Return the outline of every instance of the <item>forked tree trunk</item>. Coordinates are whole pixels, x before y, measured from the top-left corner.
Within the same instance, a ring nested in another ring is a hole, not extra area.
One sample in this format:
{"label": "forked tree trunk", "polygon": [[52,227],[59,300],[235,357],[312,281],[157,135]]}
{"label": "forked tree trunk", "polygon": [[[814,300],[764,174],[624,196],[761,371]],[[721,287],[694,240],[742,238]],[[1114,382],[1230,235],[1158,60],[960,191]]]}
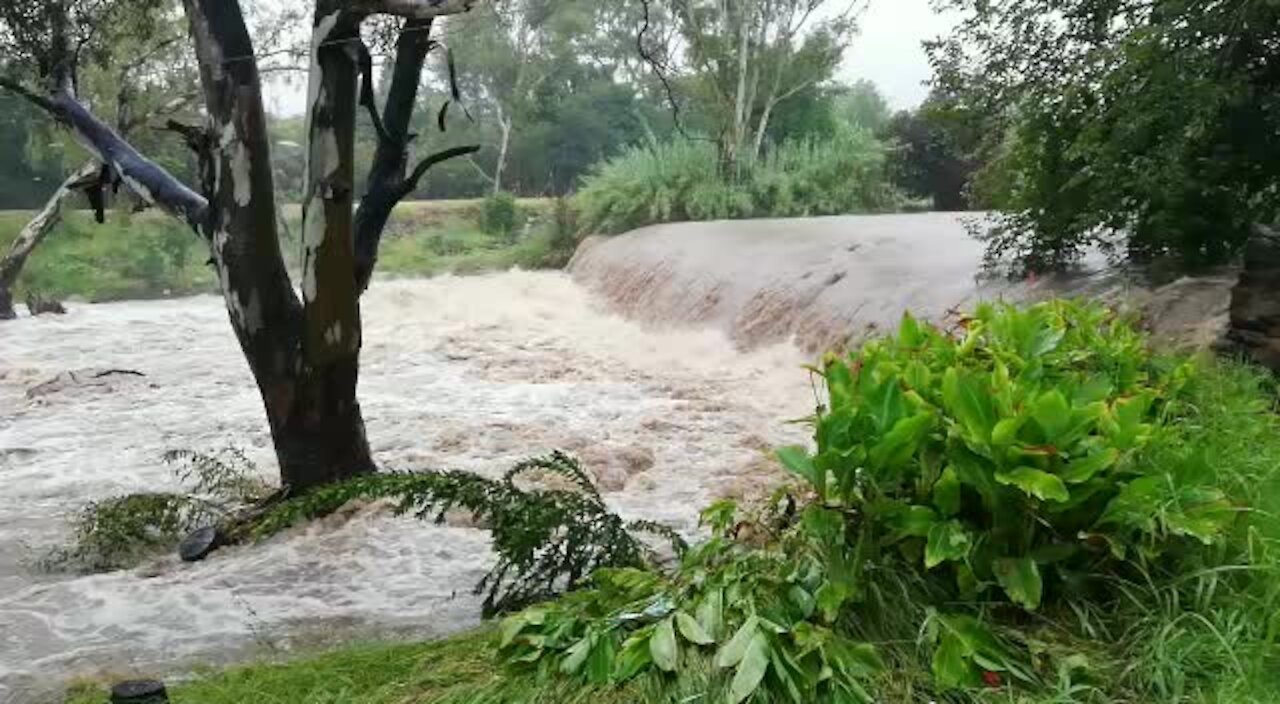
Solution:
{"label": "forked tree trunk", "polygon": [[0,320],[10,320],[16,317],[12,302],[12,291],[29,256],[61,221],[64,203],[73,192],[71,185],[96,173],[99,165],[90,162],[82,166],[63,182],[40,211],[22,230],[12,244],[8,253],[0,262]]}
{"label": "forked tree trunk", "polygon": [[[262,393],[283,483],[298,491],[375,470],[356,396],[360,332],[351,241],[350,156],[352,130],[339,127],[344,119],[354,120],[354,87],[344,88],[355,76],[331,50],[342,52],[342,44],[326,44],[320,31],[313,45],[312,97],[324,108],[319,115],[312,109],[308,199],[304,205],[304,302],[295,296],[280,253],[268,137],[257,69],[252,60],[222,65],[221,56],[252,56],[252,46],[242,15],[222,0],[186,0],[201,66],[209,114],[213,165],[204,169],[211,206],[206,225],[232,323]],[[344,118],[343,100],[351,103]]]}

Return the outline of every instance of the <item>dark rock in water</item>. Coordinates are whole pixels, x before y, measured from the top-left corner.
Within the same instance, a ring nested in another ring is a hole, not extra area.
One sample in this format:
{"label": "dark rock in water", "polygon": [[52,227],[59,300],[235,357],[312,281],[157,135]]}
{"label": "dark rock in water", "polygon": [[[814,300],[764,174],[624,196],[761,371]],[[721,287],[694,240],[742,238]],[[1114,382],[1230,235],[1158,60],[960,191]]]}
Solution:
{"label": "dark rock in water", "polygon": [[155,680],[134,680],[120,683],[114,686],[111,691],[110,704],[166,704],[170,701],[163,683]]}
{"label": "dark rock in water", "polygon": [[1259,225],[1255,234],[1246,247],[1243,268],[1238,283],[1232,291],[1230,311],[1230,324],[1223,344],[1229,350],[1244,353],[1257,362],[1280,373],[1280,232]]}
{"label": "dark rock in water", "polygon": [[36,316],[46,314],[56,314],[61,315],[67,312],[62,303],[56,300],[47,298],[35,293],[29,293],[26,298],[26,303],[31,315]]}
{"label": "dark rock in water", "polygon": [[222,545],[222,536],[220,530],[215,526],[207,526],[191,532],[181,543],[179,547],[179,557],[186,562],[195,562],[201,560]]}

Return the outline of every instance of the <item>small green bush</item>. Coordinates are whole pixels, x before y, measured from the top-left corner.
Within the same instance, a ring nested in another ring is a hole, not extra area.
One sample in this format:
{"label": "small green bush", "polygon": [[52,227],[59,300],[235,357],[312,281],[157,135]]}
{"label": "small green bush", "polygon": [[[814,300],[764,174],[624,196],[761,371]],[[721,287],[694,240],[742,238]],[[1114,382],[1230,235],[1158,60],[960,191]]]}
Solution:
{"label": "small green bush", "polygon": [[710,143],[685,141],[636,147],[594,169],[583,181],[576,198],[583,232],[614,234],[654,223],[768,217],[794,217],[889,211],[895,209],[900,197],[887,179],[885,146],[865,131],[849,128],[826,140],[801,140],[786,142],[759,159],[745,164],[737,180],[726,180],[719,171],[714,147]]}
{"label": "small green bush", "polygon": [[510,241],[514,240],[519,224],[520,215],[515,196],[508,192],[500,192],[487,197],[482,202],[480,208],[480,216],[478,225],[483,232]]}

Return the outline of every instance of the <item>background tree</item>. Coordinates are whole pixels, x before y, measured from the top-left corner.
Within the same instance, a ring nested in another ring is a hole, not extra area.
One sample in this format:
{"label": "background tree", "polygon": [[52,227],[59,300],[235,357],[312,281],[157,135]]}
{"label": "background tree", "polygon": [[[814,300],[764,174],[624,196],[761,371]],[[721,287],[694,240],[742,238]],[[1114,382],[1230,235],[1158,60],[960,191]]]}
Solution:
{"label": "background tree", "polygon": [[[72,51],[93,56],[93,64],[73,74],[73,80],[86,101],[114,114],[115,129],[122,134],[138,133],[140,144],[163,145],[163,141],[141,129],[150,120],[162,120],[187,108],[197,95],[190,88],[195,71],[180,48],[181,28],[172,16],[138,20],[140,9],[136,4],[118,0],[80,8],[68,5],[82,21],[102,22],[103,28],[76,39]],[[98,166],[78,144],[68,144],[61,134],[31,120],[24,132],[45,142],[44,149],[60,163],[73,159],[70,175],[63,179],[31,221],[22,229],[0,261],[0,320],[15,318],[11,291],[31,254],[60,223],[67,198],[79,191],[85,191],[100,220],[113,190],[102,188]],[[190,171],[191,161],[187,153],[171,146],[159,149],[164,164],[175,171]],[[14,50],[11,72],[19,65],[24,51],[13,37],[7,41]],[[9,8],[4,15],[12,21],[18,10]],[[47,18],[25,20],[30,23],[51,21]],[[24,104],[20,114],[27,115],[31,107]],[[37,59],[37,54],[27,53],[28,59]]]}
{"label": "background tree", "polygon": [[43,121],[38,111],[20,98],[11,94],[0,92],[0,164],[5,165],[0,171],[0,210],[38,207],[45,199],[51,186],[56,186],[62,178],[59,158],[42,147],[41,141],[44,136]]}
{"label": "background tree", "polygon": [[[487,169],[471,160],[494,194],[501,191],[511,148],[513,131],[528,120],[539,89],[558,68],[557,61],[569,38],[554,28],[561,3],[548,0],[507,0],[486,4],[472,14],[454,19],[449,24],[449,34],[456,32],[468,40],[457,49],[469,92],[477,97],[472,103],[483,109],[485,120],[498,128],[498,139]],[[449,81],[448,69],[446,65],[444,80]]]}
{"label": "background tree", "polygon": [[893,116],[887,100],[872,81],[860,79],[849,86],[838,88],[835,92],[835,98],[833,109],[839,119],[850,125],[874,132],[880,132],[887,127]]}
{"label": "background tree", "polygon": [[981,206],[981,195],[973,193],[971,187],[978,165],[978,155],[981,145],[981,133],[959,106],[953,105],[935,91],[917,109],[897,112],[880,130],[881,134],[894,145],[895,153],[893,164],[895,182],[911,195],[928,199],[935,210],[959,211]]}
{"label": "background tree", "polygon": [[[312,24],[306,148],[308,155],[303,214],[302,298],[297,297],[281,256],[274,179],[258,63],[240,5],[227,0],[184,0],[183,5],[200,70],[206,120],[202,127],[175,126],[198,155],[199,193],[138,151],[76,97],[76,70],[97,26],[87,11],[98,11],[104,3],[86,3],[88,9],[64,0],[45,0],[2,15],[0,35],[13,46],[0,85],[26,99],[82,141],[103,167],[98,187],[118,184],[190,225],[208,243],[233,328],[261,392],[284,484],[297,491],[374,470],[356,393],[361,342],[359,298],[372,271],[385,212],[408,194],[430,166],[467,149],[431,154],[409,169],[406,111],[415,108],[419,77],[401,81],[434,45],[428,34],[434,17],[469,10],[469,0],[317,0]],[[384,110],[374,98],[372,63],[359,31],[369,17],[381,14],[401,17],[395,73]],[[354,139],[357,104],[368,110],[386,153],[372,168],[358,215],[355,211]],[[163,17],[170,8],[149,6],[143,18]],[[22,68],[44,85],[43,91],[20,77]]]}
{"label": "background tree", "polygon": [[[836,4],[822,0],[765,0],[735,3],[712,0],[661,0],[662,15],[672,18],[678,31],[664,44],[645,47],[645,52],[655,59],[654,66],[693,98],[694,110],[705,119],[718,148],[722,168],[727,174],[736,170],[740,156],[754,157],[762,151],[772,116],[781,105],[831,78],[856,28],[851,4],[844,11],[830,12]],[[660,2],[643,0],[651,7]]]}
{"label": "background tree", "polygon": [[951,37],[930,47],[937,87],[956,104],[984,120],[986,168],[980,178],[983,191],[1002,212],[989,235],[990,259],[1011,256],[1033,270],[1066,266],[1090,246],[1101,246],[1119,257],[1141,262],[1167,256],[1191,267],[1223,262],[1237,252],[1255,223],[1273,221],[1280,209],[1280,6],[1268,1],[1138,0],[1050,2],[1046,0],[952,1],[943,4],[966,17]]}

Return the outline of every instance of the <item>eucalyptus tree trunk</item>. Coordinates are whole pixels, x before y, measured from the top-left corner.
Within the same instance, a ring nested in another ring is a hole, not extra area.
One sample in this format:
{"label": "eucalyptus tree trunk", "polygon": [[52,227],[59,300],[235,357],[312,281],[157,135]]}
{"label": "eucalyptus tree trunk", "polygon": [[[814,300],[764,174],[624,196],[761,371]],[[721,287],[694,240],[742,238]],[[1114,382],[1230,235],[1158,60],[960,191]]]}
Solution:
{"label": "eucalyptus tree trunk", "polygon": [[16,317],[12,301],[12,291],[29,256],[61,221],[65,201],[74,191],[72,185],[97,173],[98,166],[92,163],[84,164],[62,183],[40,211],[21,231],[10,247],[9,251],[0,262],[0,320],[10,320]]}
{"label": "eucalyptus tree trunk", "polygon": [[288,418],[278,432],[277,445],[283,480],[295,486],[329,481],[375,471],[356,394],[362,334],[354,243],[354,138],[360,70],[352,47],[359,39],[360,16],[347,10],[339,0],[317,1],[312,39],[307,116],[308,156],[302,210],[302,264],[303,330],[299,371]]}
{"label": "eucalyptus tree trunk", "polygon": [[314,30],[308,113],[308,184],[304,201],[302,301],[295,295],[280,252],[270,149],[257,66],[254,61],[222,62],[222,56],[252,56],[253,48],[241,13],[225,11],[224,0],[185,0],[200,63],[208,114],[208,148],[203,155],[204,188],[212,205],[203,227],[211,246],[231,321],[262,395],[284,485],[300,490],[375,470],[356,394],[360,333],[352,240],[351,192],[356,72],[340,41],[356,33],[359,21],[327,3],[318,4]]}
{"label": "eucalyptus tree trunk", "polygon": [[509,115],[504,117],[499,107],[499,122],[501,133],[498,156],[496,161],[493,179],[492,194],[497,196],[501,191],[504,174],[509,152],[512,127],[512,119]]}

